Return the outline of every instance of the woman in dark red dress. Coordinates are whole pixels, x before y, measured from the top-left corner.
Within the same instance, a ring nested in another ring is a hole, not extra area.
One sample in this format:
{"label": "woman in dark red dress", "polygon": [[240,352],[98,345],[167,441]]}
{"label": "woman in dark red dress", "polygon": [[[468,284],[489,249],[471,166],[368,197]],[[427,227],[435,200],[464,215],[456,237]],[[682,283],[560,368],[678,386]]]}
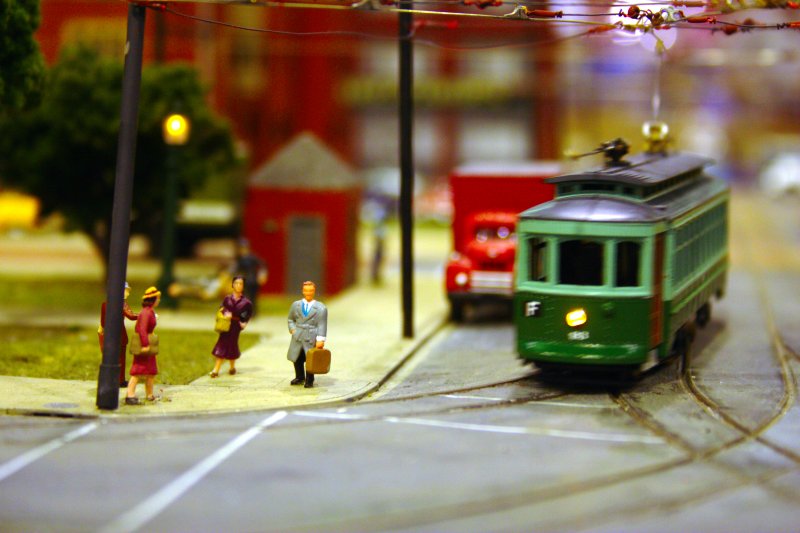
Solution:
{"label": "woman in dark red dress", "polygon": [[244,287],[244,278],[240,276],[235,276],[232,282],[233,292],[224,298],[222,305],[222,315],[231,318],[231,323],[229,331],[220,333],[219,338],[212,351],[215,361],[214,369],[210,373],[211,378],[218,377],[223,360],[228,360],[230,365],[229,374],[236,374],[235,362],[241,355],[238,344],[240,332],[245,329],[253,313],[253,306],[250,300],[243,295]]}
{"label": "woman in dark red dress", "polygon": [[134,335],[138,335],[141,343],[141,354],[134,356],[130,371],[131,378],[128,385],[125,403],[129,405],[137,405],[139,401],[135,394],[139,376],[143,376],[145,380],[146,399],[153,402],[155,398],[153,391],[154,379],[158,372],[156,355],[150,354],[151,349],[149,337],[154,331],[157,319],[154,309],[159,305],[161,293],[154,287],[149,287],[143,296],[142,309],[139,314],[135,328]]}

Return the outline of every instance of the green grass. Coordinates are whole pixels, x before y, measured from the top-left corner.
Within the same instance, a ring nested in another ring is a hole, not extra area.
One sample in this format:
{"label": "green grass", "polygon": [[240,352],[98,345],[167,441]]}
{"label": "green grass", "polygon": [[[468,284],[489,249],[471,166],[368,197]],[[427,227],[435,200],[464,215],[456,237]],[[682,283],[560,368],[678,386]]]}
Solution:
{"label": "green grass", "polygon": [[[95,327],[61,327],[57,326],[23,327],[6,325],[0,327],[0,375],[79,380],[97,380],[101,356]],[[100,303],[105,300],[105,285],[99,281],[83,280],[43,280],[25,277],[0,277],[0,306],[7,314],[16,312],[67,315],[88,314],[99,319]],[[163,352],[158,357],[159,375],[156,382],[171,385],[188,383],[209,372],[213,366],[211,351],[218,337],[212,330],[192,331],[163,329],[159,326],[158,331]],[[258,301],[259,315],[285,314],[293,298],[289,296],[261,296]],[[185,299],[180,302],[179,310],[207,312],[212,318],[220,302],[215,301],[201,301]],[[240,339],[240,349],[246,350],[257,342],[257,336],[244,333]],[[136,311],[140,308],[138,296],[132,294],[129,301]],[[147,283],[136,280],[136,287],[146,287]],[[132,359],[128,353],[126,373],[129,369]],[[133,328],[127,323],[129,336]]]}
{"label": "green grass", "polygon": [[[99,314],[100,304],[106,300],[105,285],[99,281],[83,280],[43,280],[32,278],[20,278],[0,277],[0,300],[2,308],[30,311],[35,310],[46,312],[62,311],[66,313],[86,313]],[[260,296],[258,300],[258,314],[285,314],[290,304],[299,296]],[[179,301],[179,310],[216,310],[222,300],[203,301],[186,298]],[[131,294],[128,301],[132,307],[138,309],[141,296],[145,288],[153,283],[134,279],[130,284],[140,289]]]}
{"label": "green grass", "polygon": [[[0,375],[96,381],[102,357],[96,330],[82,327],[67,328],[49,327],[23,328],[0,325],[0,337],[2,344],[0,351]],[[213,365],[212,349],[218,337],[214,332],[179,331],[157,329],[162,352],[158,356],[159,373],[155,382],[170,385],[186,384],[209,372]],[[240,338],[240,348],[243,352],[258,342],[257,336],[244,333]],[[127,354],[126,373],[130,366],[133,357]]]}
{"label": "green grass", "polygon": [[88,280],[46,281],[28,278],[5,278],[0,278],[0,301],[3,307],[10,309],[52,311],[64,309],[69,309],[71,313],[86,311],[99,313],[99,304],[105,300],[105,290],[102,283]]}

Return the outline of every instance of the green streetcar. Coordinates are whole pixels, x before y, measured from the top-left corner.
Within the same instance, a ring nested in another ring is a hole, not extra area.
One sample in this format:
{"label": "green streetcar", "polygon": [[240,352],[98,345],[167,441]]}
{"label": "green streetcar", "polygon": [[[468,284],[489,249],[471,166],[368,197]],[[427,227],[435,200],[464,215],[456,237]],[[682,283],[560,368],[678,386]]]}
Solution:
{"label": "green streetcar", "polygon": [[632,370],[649,368],[673,355],[688,355],[696,325],[704,327],[711,317],[711,297],[723,297],[728,269],[728,220],[729,188],[722,180],[703,173],[712,160],[692,154],[654,150],[623,160],[628,145],[619,140],[602,145],[608,160],[603,168],[547,179],[556,185],[556,198],[519,214],[514,303],[518,356],[542,368],[589,367]]}

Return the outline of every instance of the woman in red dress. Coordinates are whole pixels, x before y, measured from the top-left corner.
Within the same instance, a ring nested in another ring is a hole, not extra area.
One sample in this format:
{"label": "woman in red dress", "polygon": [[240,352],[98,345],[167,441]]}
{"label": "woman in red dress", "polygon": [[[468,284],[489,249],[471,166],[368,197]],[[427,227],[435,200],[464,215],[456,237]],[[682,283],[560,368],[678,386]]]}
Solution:
{"label": "woman in red dress", "polygon": [[151,348],[149,338],[156,326],[156,315],[154,310],[160,302],[161,293],[154,287],[149,287],[144,295],[142,302],[142,308],[137,320],[134,334],[139,336],[142,348],[140,355],[134,355],[133,361],[130,371],[131,378],[128,385],[125,403],[129,405],[135,405],[140,403],[136,395],[136,388],[140,375],[145,378],[146,399],[153,402],[155,398],[153,391],[154,379],[158,372],[155,354],[150,354]]}
{"label": "woman in red dress", "polygon": [[222,315],[231,318],[231,325],[229,331],[220,333],[218,340],[212,351],[216,363],[210,374],[211,379],[218,377],[223,360],[228,360],[230,365],[229,374],[236,374],[235,362],[241,355],[238,343],[240,332],[244,330],[253,313],[253,305],[249,299],[243,295],[244,287],[244,278],[240,276],[235,276],[232,282],[233,292],[225,297],[222,303]]}

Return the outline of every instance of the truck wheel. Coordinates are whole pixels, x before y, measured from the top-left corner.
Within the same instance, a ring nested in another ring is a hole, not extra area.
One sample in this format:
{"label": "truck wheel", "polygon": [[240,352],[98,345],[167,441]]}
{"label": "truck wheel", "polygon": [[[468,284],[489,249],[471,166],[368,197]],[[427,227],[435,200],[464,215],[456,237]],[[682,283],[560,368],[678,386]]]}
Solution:
{"label": "truck wheel", "polygon": [[463,322],[464,318],[464,303],[462,302],[451,301],[450,319],[454,322]]}
{"label": "truck wheel", "polygon": [[711,317],[711,306],[710,302],[707,302],[697,310],[695,318],[695,322],[700,328],[704,328],[708,323]]}

